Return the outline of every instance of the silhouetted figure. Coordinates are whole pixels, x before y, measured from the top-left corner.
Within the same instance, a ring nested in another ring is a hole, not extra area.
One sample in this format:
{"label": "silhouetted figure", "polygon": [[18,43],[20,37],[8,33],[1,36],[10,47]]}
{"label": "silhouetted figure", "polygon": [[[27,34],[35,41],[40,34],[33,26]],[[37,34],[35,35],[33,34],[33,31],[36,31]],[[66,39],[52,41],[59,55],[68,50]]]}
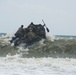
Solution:
{"label": "silhouetted figure", "polygon": [[12,37],[12,40],[10,41],[11,43],[14,42],[14,45],[17,46],[20,42],[21,40],[24,36],[24,31],[23,27],[24,27],[22,24],[20,28],[19,26],[19,28],[15,34],[14,33],[15,37]]}
{"label": "silhouetted figure", "polygon": [[24,31],[23,27],[24,27],[22,24],[21,26],[15,34],[16,37],[18,38],[22,38],[24,35]]}

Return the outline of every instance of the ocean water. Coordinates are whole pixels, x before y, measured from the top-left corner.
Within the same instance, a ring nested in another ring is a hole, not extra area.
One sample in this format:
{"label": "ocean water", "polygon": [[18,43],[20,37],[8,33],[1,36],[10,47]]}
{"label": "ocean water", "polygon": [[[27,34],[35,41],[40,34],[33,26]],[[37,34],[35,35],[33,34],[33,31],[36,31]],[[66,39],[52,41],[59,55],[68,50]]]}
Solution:
{"label": "ocean water", "polygon": [[76,39],[76,36],[72,35],[55,35],[55,38],[58,39]]}
{"label": "ocean water", "polygon": [[32,45],[32,46],[27,47],[26,48],[24,44],[22,44],[16,48],[14,48],[11,44],[10,46],[9,40],[10,39],[6,37],[4,38],[0,38],[0,41],[4,43],[0,43],[0,75],[76,75],[76,42],[75,38],[69,39],[65,39],[63,36],[63,40],[61,37],[61,40],[59,36],[58,38],[60,39],[55,38],[54,37],[55,41],[51,41],[50,39],[45,41],[43,40],[42,40],[39,42]]}

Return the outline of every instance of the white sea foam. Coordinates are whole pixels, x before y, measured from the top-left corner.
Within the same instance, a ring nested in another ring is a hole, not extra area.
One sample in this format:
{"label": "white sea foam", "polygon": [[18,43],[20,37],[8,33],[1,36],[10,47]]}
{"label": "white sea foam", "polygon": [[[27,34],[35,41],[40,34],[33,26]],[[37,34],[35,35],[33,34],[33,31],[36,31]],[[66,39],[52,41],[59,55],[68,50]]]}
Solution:
{"label": "white sea foam", "polygon": [[1,37],[0,40],[2,40],[2,43],[6,45],[10,45],[10,41],[8,40],[11,40],[13,35],[13,32],[12,34],[8,34],[6,35]]}
{"label": "white sea foam", "polygon": [[16,55],[14,56],[10,56],[4,57],[2,58],[1,56],[0,61],[0,75],[76,75],[76,59],[62,58],[18,58],[20,57]]}
{"label": "white sea foam", "polygon": [[54,41],[55,38],[52,34],[48,33],[46,35],[48,40],[50,41]]}
{"label": "white sea foam", "polygon": [[[21,58],[21,54],[22,53],[11,56],[9,53],[6,57],[0,57],[0,75],[76,75],[76,59],[72,58],[50,58],[52,57],[44,58],[46,57],[40,58]],[[23,45],[22,43],[19,47],[19,51],[26,50],[26,52],[30,49],[26,48],[28,49],[23,49]],[[43,40],[42,39],[41,44],[43,44]],[[6,37],[5,39],[7,40]]]}

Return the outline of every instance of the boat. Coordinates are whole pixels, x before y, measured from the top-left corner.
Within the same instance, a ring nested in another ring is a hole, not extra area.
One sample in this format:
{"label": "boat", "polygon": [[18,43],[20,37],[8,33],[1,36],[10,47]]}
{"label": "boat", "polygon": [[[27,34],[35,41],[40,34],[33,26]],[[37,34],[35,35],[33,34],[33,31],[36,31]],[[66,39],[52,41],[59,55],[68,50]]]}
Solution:
{"label": "boat", "polygon": [[[9,41],[12,43],[13,42],[15,47],[16,46],[17,46],[21,44],[22,43],[27,43],[25,44],[30,45],[43,39],[46,39],[46,31],[49,32],[49,29],[47,28],[45,22],[43,25],[39,24],[33,24],[33,22],[31,22],[31,24],[26,28],[24,28],[24,33],[23,37],[20,38],[12,37],[13,38]],[[43,22],[44,22],[44,21],[43,20]]]}

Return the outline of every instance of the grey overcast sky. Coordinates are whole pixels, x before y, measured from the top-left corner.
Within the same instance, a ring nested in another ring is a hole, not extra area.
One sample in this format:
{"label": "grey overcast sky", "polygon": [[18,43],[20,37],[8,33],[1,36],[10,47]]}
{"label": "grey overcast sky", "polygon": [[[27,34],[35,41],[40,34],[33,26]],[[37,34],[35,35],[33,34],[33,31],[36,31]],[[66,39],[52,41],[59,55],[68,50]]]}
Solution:
{"label": "grey overcast sky", "polygon": [[22,24],[25,26],[23,27],[27,27],[32,21],[35,24],[41,24],[39,23],[44,24],[42,23],[42,19],[44,20],[47,26],[50,30],[50,33],[54,35],[58,35],[56,34],[63,35],[76,35],[76,0],[0,0],[0,32],[4,32],[9,33],[15,32],[21,25]]}

